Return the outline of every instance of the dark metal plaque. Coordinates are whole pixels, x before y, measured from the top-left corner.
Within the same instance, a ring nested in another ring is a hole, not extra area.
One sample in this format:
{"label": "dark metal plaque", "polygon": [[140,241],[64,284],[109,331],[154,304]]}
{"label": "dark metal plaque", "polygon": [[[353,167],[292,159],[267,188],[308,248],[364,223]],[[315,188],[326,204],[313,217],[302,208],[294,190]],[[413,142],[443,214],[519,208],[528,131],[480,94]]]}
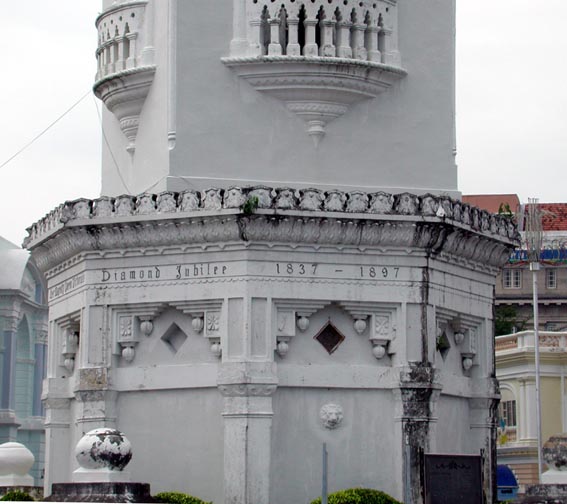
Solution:
{"label": "dark metal plaque", "polygon": [[425,454],[425,504],[483,504],[482,481],[482,465],[481,456],[465,455],[439,455]]}

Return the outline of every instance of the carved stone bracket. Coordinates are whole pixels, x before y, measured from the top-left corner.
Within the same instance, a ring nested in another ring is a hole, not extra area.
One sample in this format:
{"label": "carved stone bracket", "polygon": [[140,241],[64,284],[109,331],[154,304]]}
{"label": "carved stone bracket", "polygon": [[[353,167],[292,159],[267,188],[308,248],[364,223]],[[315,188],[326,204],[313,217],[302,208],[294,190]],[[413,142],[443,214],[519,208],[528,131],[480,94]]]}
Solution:
{"label": "carved stone bracket", "polygon": [[63,359],[63,365],[71,374],[75,367],[75,361],[79,346],[81,326],[81,311],[75,311],[65,316],[64,318],[57,320],[57,324],[62,331],[61,352]]}
{"label": "carved stone bracket", "polygon": [[289,350],[289,344],[291,340],[296,334],[297,328],[302,332],[308,330],[311,315],[322,309],[330,303],[329,301],[311,301],[278,299],[274,300],[274,304],[276,312],[275,316],[276,324],[276,351],[281,358],[285,357]]}
{"label": "carved stone bracket", "polygon": [[140,336],[149,337],[153,330],[153,321],[167,306],[163,303],[144,303],[146,304],[122,305],[115,305],[112,309],[114,324],[115,344],[114,353],[120,355],[125,361],[129,363],[135,359],[136,347],[140,340]]}
{"label": "carved stone bracket", "polygon": [[283,102],[286,108],[306,122],[308,136],[312,138],[316,147],[325,134],[326,125],[330,122],[346,113],[352,104],[375,97],[392,86],[394,82],[406,75],[406,70],[381,63],[343,58],[311,56],[263,56],[257,57],[222,58],[222,62],[258,91]]}
{"label": "carved stone bracket", "polygon": [[221,334],[222,310],[223,300],[218,299],[212,300],[204,300],[186,301],[170,303],[175,308],[192,317],[192,328],[197,333],[203,333],[203,337],[208,338],[211,352],[219,359],[222,355]]}
{"label": "carved stone bracket", "polygon": [[467,314],[453,312],[449,310],[437,309],[437,320],[438,334],[437,338],[439,348],[440,337],[446,338],[447,346],[450,347],[449,336],[451,336],[460,353],[462,365],[464,372],[469,371],[475,363],[475,359],[477,352],[477,341],[482,321]]}
{"label": "carved stone bracket", "polygon": [[352,316],[354,329],[358,334],[362,335],[368,332],[369,341],[371,342],[373,355],[378,359],[383,358],[387,353],[391,354],[395,353],[390,344],[396,338],[397,324],[397,306],[366,302],[340,302],[339,305],[348,313]]}

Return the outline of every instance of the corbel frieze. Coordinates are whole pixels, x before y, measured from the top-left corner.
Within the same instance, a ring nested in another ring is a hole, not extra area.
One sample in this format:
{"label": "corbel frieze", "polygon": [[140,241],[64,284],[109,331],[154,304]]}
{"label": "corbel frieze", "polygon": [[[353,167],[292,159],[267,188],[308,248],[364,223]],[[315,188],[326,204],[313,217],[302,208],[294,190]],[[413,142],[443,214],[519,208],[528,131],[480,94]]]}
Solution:
{"label": "corbel frieze", "polygon": [[191,322],[193,330],[198,333],[202,333],[203,337],[208,338],[211,352],[219,359],[222,355],[221,332],[222,334],[224,326],[222,322],[222,311],[223,299],[214,299],[212,300],[188,300],[180,302],[170,302],[169,304],[192,318]]}
{"label": "corbel frieze", "polygon": [[398,326],[398,305],[380,303],[364,302],[338,302],[339,306],[353,317],[353,326],[356,332],[360,335],[368,334],[368,338],[372,346],[372,354],[378,359],[382,359],[387,353],[390,355],[396,352],[392,343],[396,339],[396,335]]}
{"label": "corbel frieze", "polygon": [[439,350],[440,342],[445,342],[445,347],[447,351],[451,348],[450,337],[460,353],[463,370],[467,372],[475,365],[479,365],[476,360],[477,352],[478,340],[482,325],[482,319],[467,314],[454,312],[454,311],[441,308],[437,308],[436,312],[437,330],[437,346]]}
{"label": "corbel frieze", "polygon": [[113,331],[113,352],[121,357],[127,362],[132,362],[135,357],[135,349],[142,336],[149,337],[153,330],[153,321],[167,306],[163,303],[141,303],[143,304],[121,305],[115,305],[111,307],[111,315]]}
{"label": "corbel frieze", "polygon": [[310,318],[313,314],[329,305],[332,301],[316,300],[300,300],[278,299],[274,301],[275,312],[276,333],[276,351],[281,358],[285,357],[289,350],[289,344],[291,340],[296,334],[297,330],[303,332],[308,329],[310,322]]}

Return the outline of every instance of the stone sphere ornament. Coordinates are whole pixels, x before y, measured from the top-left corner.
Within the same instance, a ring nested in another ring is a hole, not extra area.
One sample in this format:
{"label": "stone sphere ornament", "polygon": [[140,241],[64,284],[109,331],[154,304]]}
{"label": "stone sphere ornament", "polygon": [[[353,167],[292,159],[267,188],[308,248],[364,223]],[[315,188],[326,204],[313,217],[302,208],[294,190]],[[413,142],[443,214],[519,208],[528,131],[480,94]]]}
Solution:
{"label": "stone sphere ornament", "polygon": [[98,428],[88,432],[80,439],[75,448],[75,456],[81,468],[89,470],[97,470],[122,471],[130,461],[132,457],[132,450],[130,442],[123,433],[115,429],[109,428]]}
{"label": "stone sphere ornament", "polygon": [[356,319],[354,323],[354,327],[356,331],[358,334],[362,334],[366,330],[367,324],[366,320],[364,319]]}
{"label": "stone sphere ornament", "polygon": [[302,316],[298,318],[297,322],[297,326],[301,331],[305,331],[308,329],[309,325],[309,318],[305,317],[306,316]]}
{"label": "stone sphere ornament", "polygon": [[327,403],[321,408],[320,413],[320,418],[322,423],[324,427],[331,430],[339,427],[342,421],[344,416],[342,407],[340,405],[333,403]]}
{"label": "stone sphere ornament", "polygon": [[372,347],[372,352],[373,354],[376,359],[381,359],[385,356],[386,352],[385,346],[381,345],[376,345]]}
{"label": "stone sphere ornament", "polygon": [[27,475],[34,463],[34,455],[27,447],[20,443],[14,442],[9,442],[0,444],[0,476],[13,475],[23,476]]}
{"label": "stone sphere ornament", "polygon": [[542,454],[547,465],[554,470],[559,471],[567,472],[567,433],[562,433],[551,436],[543,445]]}

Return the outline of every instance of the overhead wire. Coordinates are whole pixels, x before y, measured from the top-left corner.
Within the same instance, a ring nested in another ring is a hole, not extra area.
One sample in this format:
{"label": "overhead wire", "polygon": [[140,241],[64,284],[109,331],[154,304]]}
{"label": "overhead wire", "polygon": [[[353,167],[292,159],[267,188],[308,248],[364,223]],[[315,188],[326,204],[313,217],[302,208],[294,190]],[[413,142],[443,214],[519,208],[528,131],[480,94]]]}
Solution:
{"label": "overhead wire", "polygon": [[92,92],[90,90],[85,94],[44,129],[31,140],[27,143],[11,156],[0,165],[0,169],[5,166],[22,153],[34,143],[77,106]]}
{"label": "overhead wire", "polygon": [[93,99],[94,105],[96,109],[102,133],[103,139],[112,159],[117,172],[120,179],[122,183],[128,194],[131,194],[131,191],[128,186],[122,174],[119,166],[106,135],[99,108],[94,96],[93,94]]}

